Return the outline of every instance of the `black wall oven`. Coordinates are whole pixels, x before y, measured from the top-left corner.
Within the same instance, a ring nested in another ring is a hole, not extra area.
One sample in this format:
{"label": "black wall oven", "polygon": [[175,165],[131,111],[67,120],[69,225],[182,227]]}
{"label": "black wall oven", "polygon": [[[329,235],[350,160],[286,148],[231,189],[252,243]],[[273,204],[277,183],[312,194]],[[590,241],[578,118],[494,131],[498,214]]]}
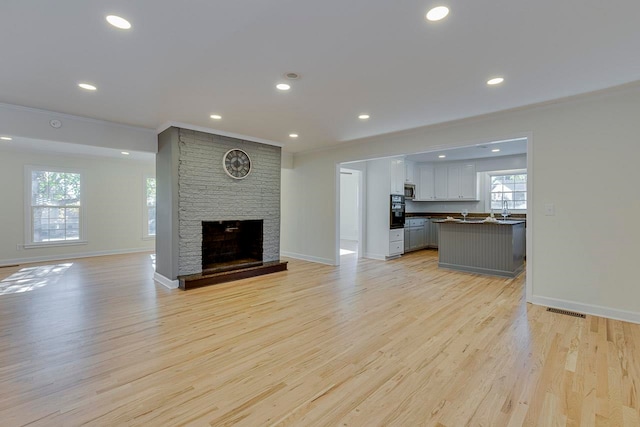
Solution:
{"label": "black wall oven", "polygon": [[393,229],[404,228],[405,216],[405,199],[403,195],[390,195],[390,228]]}

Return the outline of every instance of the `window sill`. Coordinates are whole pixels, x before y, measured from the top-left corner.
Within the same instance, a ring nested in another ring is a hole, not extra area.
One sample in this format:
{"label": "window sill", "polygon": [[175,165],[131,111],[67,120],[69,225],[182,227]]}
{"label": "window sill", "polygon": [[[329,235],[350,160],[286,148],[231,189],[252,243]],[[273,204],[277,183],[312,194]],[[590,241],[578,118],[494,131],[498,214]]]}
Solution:
{"label": "window sill", "polygon": [[155,240],[156,238],[156,236],[143,236],[142,240],[144,241]]}
{"label": "window sill", "polygon": [[76,240],[74,241],[66,241],[46,242],[42,242],[25,244],[22,248],[27,249],[42,248],[49,247],[61,247],[68,246],[85,245],[89,242],[85,240]]}

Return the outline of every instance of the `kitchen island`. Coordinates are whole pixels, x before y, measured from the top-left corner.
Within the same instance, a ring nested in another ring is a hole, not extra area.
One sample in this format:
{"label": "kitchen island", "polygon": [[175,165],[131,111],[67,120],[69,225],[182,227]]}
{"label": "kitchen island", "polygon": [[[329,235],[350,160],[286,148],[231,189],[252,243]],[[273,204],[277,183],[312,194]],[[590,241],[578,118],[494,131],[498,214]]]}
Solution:
{"label": "kitchen island", "polygon": [[507,277],[517,277],[524,269],[525,245],[525,221],[512,220],[491,222],[475,221],[452,221],[442,220],[437,222],[439,229],[439,267],[455,270]]}

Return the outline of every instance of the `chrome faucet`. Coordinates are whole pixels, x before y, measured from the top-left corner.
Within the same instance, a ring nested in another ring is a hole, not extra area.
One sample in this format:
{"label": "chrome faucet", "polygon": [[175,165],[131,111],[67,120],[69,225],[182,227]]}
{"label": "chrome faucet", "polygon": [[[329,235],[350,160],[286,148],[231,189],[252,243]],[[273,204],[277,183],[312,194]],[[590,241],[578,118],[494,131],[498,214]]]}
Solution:
{"label": "chrome faucet", "polygon": [[505,220],[508,215],[509,217],[510,213],[508,209],[508,204],[507,200],[503,200],[503,207],[502,212],[503,220]]}

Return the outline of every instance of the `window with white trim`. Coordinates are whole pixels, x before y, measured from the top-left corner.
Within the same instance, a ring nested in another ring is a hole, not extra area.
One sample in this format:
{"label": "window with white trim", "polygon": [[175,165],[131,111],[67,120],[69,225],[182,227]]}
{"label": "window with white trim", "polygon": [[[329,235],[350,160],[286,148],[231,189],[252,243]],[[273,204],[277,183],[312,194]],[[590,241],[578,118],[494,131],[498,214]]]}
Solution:
{"label": "window with white trim", "polygon": [[506,207],[509,211],[518,210],[527,210],[527,176],[526,172],[516,173],[490,174],[490,196],[491,210],[501,210]]}
{"label": "window with white trim", "polygon": [[82,176],[80,172],[44,167],[27,167],[26,180],[28,207],[26,226],[26,246],[38,246],[84,242],[83,227]]}
{"label": "window with white trim", "polygon": [[144,213],[144,237],[147,238],[155,237],[156,233],[156,179],[153,177],[145,177],[144,185],[145,191],[145,195],[144,202],[145,200]]}

